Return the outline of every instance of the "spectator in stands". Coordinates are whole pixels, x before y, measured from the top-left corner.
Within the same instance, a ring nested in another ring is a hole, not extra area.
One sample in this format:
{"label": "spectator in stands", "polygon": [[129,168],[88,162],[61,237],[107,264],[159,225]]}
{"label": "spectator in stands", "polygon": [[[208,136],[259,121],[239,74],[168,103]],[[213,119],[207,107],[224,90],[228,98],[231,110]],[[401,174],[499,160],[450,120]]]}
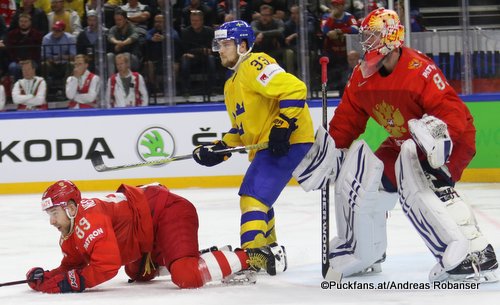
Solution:
{"label": "spectator in stands", "polygon": [[[138,42],[139,36],[134,26],[128,21],[126,12],[118,8],[114,13],[114,17],[115,25],[110,29],[108,37],[108,42],[112,51],[107,54],[108,63],[112,63],[115,62],[115,55],[123,53],[129,53],[132,71],[138,71],[141,58],[140,47]],[[114,74],[115,70],[112,64],[108,64],[108,75]]]}
{"label": "spectator in stands", "polygon": [[[361,56],[359,52],[355,50],[352,50],[347,53],[347,56],[348,68],[343,72],[342,77],[341,83],[343,84],[347,84],[347,83],[350,78],[355,67],[360,61]],[[344,87],[340,87],[342,88],[339,88],[339,96],[342,96],[344,91]]]}
{"label": "spectator in stands", "polygon": [[16,11],[16,1],[14,0],[0,0],[0,16],[2,16],[5,22],[7,28],[9,27],[11,22],[12,18]]}
{"label": "spectator in stands", "polygon": [[[104,0],[100,2],[102,2],[104,7],[106,8],[107,7],[114,9],[122,5],[122,0]],[[93,10],[97,10],[97,0],[88,0],[85,5],[85,11]],[[165,0],[161,0],[163,1]]]}
{"label": "spectator in stands", "polygon": [[69,34],[64,31],[66,26],[63,21],[56,21],[52,27],[52,31],[43,37],[42,44],[42,60],[43,70],[51,81],[54,81],[62,79],[64,81],[73,69],[71,62],[72,62],[76,53],[76,46],[75,37]]}
{"label": "spectator in stands", "polygon": [[[183,15],[183,11],[184,7],[183,5],[183,1],[177,1],[171,5],[172,13],[172,19],[173,28],[180,34],[183,27],[183,23],[184,22]],[[166,11],[164,0],[157,0],[158,12],[164,14]]]}
{"label": "spectator in stands", "polygon": [[100,78],[96,75],[88,70],[88,56],[79,53],[75,58],[74,63],[73,75],[67,78],[65,88],[66,96],[70,101],[68,107],[69,109],[92,108],[97,108],[97,97],[99,96],[100,86]]}
{"label": "spectator in stands", "polygon": [[[293,4],[290,8],[290,18],[285,22],[284,39],[284,65],[289,73],[296,74],[297,57],[299,38],[299,27],[300,23],[299,6]],[[307,25],[308,33],[309,55],[311,60],[316,58],[315,56],[317,49],[313,47],[316,46],[316,36],[315,30],[317,27],[317,19],[311,12],[307,11],[307,19],[308,27]]]}
{"label": "spectator in stands", "polygon": [[144,42],[147,31],[148,30],[151,16],[151,8],[147,5],[143,4],[137,0],[128,0],[125,5],[120,6],[121,9],[127,13],[127,20],[135,26],[138,33],[143,42]]}
{"label": "spectator in stands", "polygon": [[34,6],[35,0],[22,0],[21,2],[22,6],[19,7],[16,12],[12,19],[9,29],[11,31],[19,27],[19,16],[22,14],[26,14],[30,15],[31,19],[31,24],[32,28],[37,30],[43,35],[47,34],[49,30],[48,23],[47,15],[43,9],[37,8]]}
{"label": "spectator in stands", "polygon": [[203,20],[205,26],[212,27],[214,22],[214,11],[208,6],[200,0],[192,0],[189,4],[182,9],[182,20],[183,28],[187,28],[190,24],[191,18],[191,12],[196,11],[202,11],[204,19]]}
{"label": "spectator in stands", "polygon": [[64,6],[64,0],[51,0],[51,6],[52,10],[47,15],[49,25],[50,29],[54,23],[58,21],[62,21],[66,26],[65,31],[70,34],[74,35],[76,37],[82,29],[81,25],[81,21],[78,13],[72,10],[66,10]]}
{"label": "spectator in stands", "polygon": [[[97,47],[98,31],[98,26],[97,11],[91,10],[86,13],[87,17],[86,18],[87,27],[83,31],[78,34],[76,41],[76,48],[77,54],[85,54],[88,56],[89,66],[90,71],[95,72],[95,56]],[[105,38],[109,29],[103,28],[103,33]]]}
{"label": "spectator in stands", "polygon": [[5,89],[3,85],[0,84],[0,111],[4,111],[5,107],[6,99]]}
{"label": "spectator in stands", "polygon": [[9,74],[16,80],[22,77],[21,71],[20,60],[31,59],[38,63],[41,55],[40,49],[43,37],[41,33],[36,29],[32,27],[32,16],[26,13],[18,14],[18,22],[19,26],[8,32],[5,42],[9,58],[8,63]]}
{"label": "spectator in stands", "polygon": [[323,19],[323,16],[327,16],[325,17],[326,20],[327,17],[331,12],[331,0],[318,0],[314,1],[309,1],[307,5],[307,10],[308,8],[309,12],[313,14],[316,18]]}
{"label": "spectator in stands", "polygon": [[[163,66],[164,45],[165,41],[164,28],[164,16],[160,14],[154,17],[154,27],[150,30],[148,32],[146,36],[145,61],[145,70],[147,78],[149,92],[155,92],[158,90],[161,79],[158,79],[157,76],[162,76]],[[179,69],[179,64],[182,51],[180,38],[178,33],[171,27],[171,39],[173,43],[174,51],[174,72],[177,76]]]}
{"label": "spectator in stands", "polygon": [[[411,32],[421,32],[426,31],[425,22],[423,18],[423,17],[418,9],[411,9],[410,12],[410,22]],[[394,4],[394,9],[400,17],[400,20],[401,24],[405,24],[405,12],[404,1],[395,1]]]}
{"label": "spectator in stands", "polygon": [[36,63],[32,60],[23,60],[21,63],[23,78],[18,80],[14,85],[12,92],[13,103],[17,105],[17,110],[44,110],[49,109],[46,100],[47,86],[44,78],[36,75]]}
{"label": "spectator in stands", "polygon": [[196,10],[191,12],[190,19],[190,26],[182,30],[181,39],[182,48],[184,52],[181,59],[181,94],[185,96],[190,95],[190,80],[192,68],[197,67],[202,67],[204,68],[202,72],[206,74],[207,82],[204,94],[211,94],[210,90],[212,89],[216,68],[215,58],[211,51],[212,47],[212,41],[214,37],[214,32],[213,28],[204,25],[204,15],[202,11]]}
{"label": "spectator in stands", "polygon": [[348,64],[350,72],[349,75],[349,78],[353,70],[357,64],[359,64],[361,56],[359,52],[355,50],[352,50],[348,52],[347,57]]}
{"label": "spectator in stands", "polygon": [[[215,25],[219,25],[225,22],[227,22],[226,17],[234,8],[231,7],[233,0],[219,0],[219,1],[216,7],[216,14]],[[251,18],[252,12],[251,7],[248,2],[243,0],[239,0],[240,19],[250,23],[252,19]]]}
{"label": "spectator in stands", "polygon": [[324,44],[323,48],[324,55],[328,56],[329,60],[328,66],[330,83],[330,89],[342,91],[346,83],[342,83],[342,75],[348,70],[347,57],[347,51],[345,34],[355,34],[359,33],[357,22],[354,16],[344,10],[345,0],[332,0],[332,14],[327,18],[322,27],[322,31],[324,35]]}
{"label": "spectator in stands", "polygon": [[6,37],[7,32],[7,28],[4,19],[2,15],[0,15],[0,75],[3,74],[6,69],[6,63],[7,65],[6,58],[5,45],[4,40]]}
{"label": "spectator in stands", "polygon": [[252,20],[256,20],[260,19],[261,14],[260,10],[261,10],[262,5],[267,5],[272,7],[273,9],[273,16],[271,16],[275,19],[279,19],[283,21],[286,19],[287,6],[286,1],[287,0],[253,0],[251,1],[252,5]]}
{"label": "spectator in stands", "polygon": [[106,95],[108,103],[113,107],[148,106],[148,94],[143,76],[136,72],[132,72],[130,69],[130,60],[128,54],[118,54],[115,58],[116,67],[119,72],[110,76],[107,83]]}
{"label": "spectator in stands", "polygon": [[269,5],[265,4],[260,7],[260,19],[252,21],[251,25],[255,34],[255,41],[253,49],[254,52],[262,52],[266,53],[277,60],[288,72],[291,67],[286,67],[283,63],[284,28],[284,22],[280,19],[274,18],[274,8]]}
{"label": "spectator in stands", "polygon": [[75,11],[78,15],[80,19],[81,20],[84,16],[84,11],[85,13],[84,6],[84,0],[64,0],[64,9],[66,10]]}
{"label": "spectator in stands", "polygon": [[98,7],[97,2],[97,0],[88,0],[85,5],[85,12],[87,12],[91,10],[97,11],[102,9],[104,21],[105,23],[105,27],[109,29],[110,28],[114,25],[114,13],[115,9],[122,5],[122,0],[103,0],[101,1],[102,7]]}
{"label": "spectator in stands", "polygon": [[[35,0],[34,3],[34,7],[43,10],[47,15],[51,10],[51,0]],[[22,1],[21,3],[21,7],[23,5]]]}

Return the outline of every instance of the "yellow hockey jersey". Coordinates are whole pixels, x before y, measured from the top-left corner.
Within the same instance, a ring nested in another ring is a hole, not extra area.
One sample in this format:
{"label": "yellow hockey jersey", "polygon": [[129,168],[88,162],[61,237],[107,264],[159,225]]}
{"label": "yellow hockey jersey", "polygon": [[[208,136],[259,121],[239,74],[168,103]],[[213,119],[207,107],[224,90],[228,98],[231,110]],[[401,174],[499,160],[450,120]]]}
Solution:
{"label": "yellow hockey jersey", "polygon": [[[230,131],[224,135],[223,140],[228,146],[252,145],[267,142],[273,121],[280,113],[291,119],[295,118],[297,127],[292,133],[290,139],[290,144],[314,142],[314,134],[312,121],[307,103],[306,104],[307,88],[303,82],[280,67],[273,58],[264,53],[250,53],[241,63],[231,78],[227,80],[224,87],[225,103],[231,121],[232,127]],[[253,159],[256,151],[250,151],[249,160]]]}

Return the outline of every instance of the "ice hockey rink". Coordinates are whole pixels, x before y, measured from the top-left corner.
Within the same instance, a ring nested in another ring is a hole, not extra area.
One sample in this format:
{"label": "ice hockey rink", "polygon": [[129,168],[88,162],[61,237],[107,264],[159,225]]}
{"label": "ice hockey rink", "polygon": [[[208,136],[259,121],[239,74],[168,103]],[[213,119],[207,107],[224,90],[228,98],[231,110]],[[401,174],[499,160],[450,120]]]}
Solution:
{"label": "ice hockey rink", "polygon": [[[253,285],[225,286],[219,283],[212,283],[200,289],[180,290],[170,280],[168,276],[160,277],[148,283],[127,283],[127,278],[123,270],[112,280],[79,294],[50,295],[32,291],[26,284],[0,287],[0,305],[15,304],[91,304],[95,305],[128,304],[177,304],[181,305],[262,304],[455,304],[498,304],[500,297],[500,282],[479,285],[478,289],[359,289],[354,286],[360,283],[383,283],[403,285],[425,285],[428,273],[435,261],[397,205],[390,213],[388,221],[388,240],[387,259],[380,273],[362,277],[344,278],[345,289],[322,289],[320,254],[320,192],[305,193],[298,187],[287,187],[276,203],[275,208],[279,243],[286,246],[289,266],[286,272],[273,277],[263,274],[258,274],[257,283]],[[40,210],[39,202],[40,194],[26,195],[0,195],[0,283],[23,280],[28,269],[35,266],[51,269],[57,267],[62,255],[58,247],[58,231],[49,225],[47,215]],[[199,240],[201,248],[230,244],[236,247],[239,243],[239,213],[237,189],[180,189],[173,191],[191,200],[197,207],[200,220]],[[475,184],[464,183],[457,185],[457,190],[470,201],[482,230],[498,253],[500,246],[500,184]],[[84,192],[84,198],[103,194]],[[336,234],[332,213],[331,236]]]}

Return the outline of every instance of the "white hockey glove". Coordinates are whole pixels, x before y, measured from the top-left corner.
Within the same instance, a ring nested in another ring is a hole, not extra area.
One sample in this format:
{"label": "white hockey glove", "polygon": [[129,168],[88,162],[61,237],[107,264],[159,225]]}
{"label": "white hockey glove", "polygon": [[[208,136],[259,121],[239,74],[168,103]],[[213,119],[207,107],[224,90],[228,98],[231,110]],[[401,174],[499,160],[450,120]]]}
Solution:
{"label": "white hockey glove", "polygon": [[438,169],[446,163],[452,152],[453,144],[448,131],[446,123],[436,117],[426,114],[420,119],[411,119],[408,124],[412,137],[426,155],[429,163],[432,168]]}

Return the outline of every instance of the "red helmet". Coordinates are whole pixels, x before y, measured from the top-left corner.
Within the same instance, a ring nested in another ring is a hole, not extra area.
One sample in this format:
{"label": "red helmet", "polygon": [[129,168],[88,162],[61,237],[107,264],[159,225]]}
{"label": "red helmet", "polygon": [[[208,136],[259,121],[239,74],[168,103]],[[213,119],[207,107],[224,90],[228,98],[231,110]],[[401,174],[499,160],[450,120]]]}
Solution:
{"label": "red helmet", "polygon": [[365,78],[374,73],[373,69],[376,68],[381,60],[392,51],[400,47],[404,42],[404,26],[401,25],[399,17],[395,11],[382,8],[379,8],[369,13],[362,22],[360,29],[361,43],[364,53],[364,63],[361,68]]}
{"label": "red helmet", "polygon": [[68,180],[59,180],[47,188],[47,189],[42,196],[42,210],[46,210],[52,207],[57,206],[61,206],[65,207],[70,200],[73,200],[77,205],[81,200],[81,193],[74,183]]}
{"label": "red helmet", "polygon": [[343,0],[332,0],[331,3],[333,5],[343,5],[341,6],[345,5],[345,1]]}

